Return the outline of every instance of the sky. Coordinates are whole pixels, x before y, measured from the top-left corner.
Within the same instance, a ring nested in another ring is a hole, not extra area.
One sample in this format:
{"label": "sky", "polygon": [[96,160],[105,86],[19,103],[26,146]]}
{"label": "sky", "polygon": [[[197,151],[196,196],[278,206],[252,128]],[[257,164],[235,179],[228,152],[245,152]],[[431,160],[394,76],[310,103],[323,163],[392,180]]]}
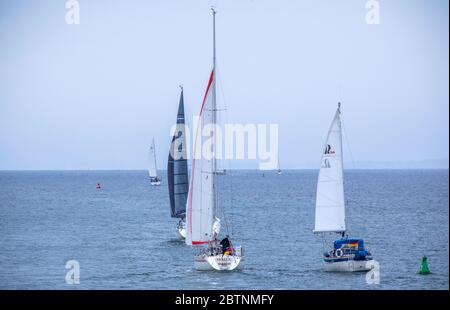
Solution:
{"label": "sky", "polygon": [[[170,129],[176,120],[180,83],[184,86],[186,116],[190,125],[193,113],[198,113],[212,65],[211,4],[217,9],[217,62],[219,97],[227,107],[226,118],[233,123],[279,124],[279,164],[285,169],[318,167],[326,134],[338,102],[342,101],[342,116],[345,132],[344,144],[346,161],[404,163],[448,159],[449,142],[449,1],[433,0],[380,0],[380,24],[366,24],[366,0],[276,1],[254,0],[208,1],[80,0],[80,25],[66,24],[66,0],[45,0],[37,1],[11,0],[0,2],[0,170],[115,169],[143,169],[147,167],[148,148],[154,135],[156,143],[158,168],[165,169],[170,140]],[[256,168],[258,161],[245,161],[236,165],[242,168]]]}

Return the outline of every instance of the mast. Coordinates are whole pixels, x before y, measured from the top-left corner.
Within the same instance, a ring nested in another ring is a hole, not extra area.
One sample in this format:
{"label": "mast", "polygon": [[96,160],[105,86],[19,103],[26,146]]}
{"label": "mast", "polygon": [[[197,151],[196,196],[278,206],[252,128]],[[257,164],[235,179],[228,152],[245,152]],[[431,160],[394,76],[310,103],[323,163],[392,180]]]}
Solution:
{"label": "mast", "polygon": [[281,171],[280,166],[279,152],[278,151],[277,158],[277,171]]}
{"label": "mast", "polygon": [[214,144],[213,148],[214,148],[212,168],[212,198],[211,196],[212,201],[212,205],[214,210],[215,215],[217,211],[217,196],[216,175],[217,165],[216,161],[217,143],[217,135],[215,131],[217,123],[217,118],[216,89],[216,78],[217,74],[216,69],[216,33],[215,18],[216,12],[213,6],[211,8],[213,20],[213,71],[212,92],[212,120],[214,131],[213,133],[214,137]]}
{"label": "mast", "polygon": [[[215,7],[211,7],[212,12],[213,16],[213,68],[215,71],[216,65],[216,44],[215,27],[215,18],[216,12],[214,8]],[[215,91],[215,85],[213,87],[214,93]],[[215,84],[215,82],[213,83]],[[215,98],[215,95],[214,96]],[[214,100],[215,102],[215,99]]]}
{"label": "mast", "polygon": [[153,153],[154,166],[155,170],[155,177],[157,177],[157,172],[156,157],[156,153],[155,144],[154,137],[152,137],[152,141]]}
{"label": "mast", "polygon": [[341,158],[341,166],[342,174],[341,179],[342,177],[342,183],[343,193],[342,193],[344,204],[344,221],[343,219],[344,225],[344,229],[341,233],[343,238],[346,233],[346,231],[347,223],[345,213],[346,212],[345,195],[344,187],[345,185],[344,172],[343,153],[342,131],[342,127],[341,110],[341,103],[339,100],[337,111],[339,119],[340,140],[341,150],[342,153]]}

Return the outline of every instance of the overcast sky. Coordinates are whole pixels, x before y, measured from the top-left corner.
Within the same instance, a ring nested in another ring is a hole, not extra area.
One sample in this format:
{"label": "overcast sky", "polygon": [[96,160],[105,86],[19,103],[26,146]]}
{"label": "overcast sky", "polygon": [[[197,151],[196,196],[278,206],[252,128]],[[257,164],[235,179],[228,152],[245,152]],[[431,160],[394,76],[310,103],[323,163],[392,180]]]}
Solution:
{"label": "overcast sky", "polygon": [[[169,130],[176,119],[180,83],[184,84],[186,112],[188,118],[199,111],[211,66],[211,3],[217,7],[217,56],[221,96],[226,99],[228,121],[239,123],[279,123],[280,162],[283,168],[295,168],[319,164],[323,144],[338,101],[343,102],[343,120],[354,161],[405,162],[448,157],[449,143],[449,82],[448,1],[410,0],[380,1],[380,25],[367,25],[365,0],[330,1],[265,1],[261,0],[197,1],[80,0],[80,25],[66,25],[66,0],[19,1],[11,0],[0,2],[0,169],[144,169],[147,162],[147,152],[151,137],[155,135],[159,168],[165,168],[170,139]],[[249,168],[256,167],[256,163],[248,163]]]}

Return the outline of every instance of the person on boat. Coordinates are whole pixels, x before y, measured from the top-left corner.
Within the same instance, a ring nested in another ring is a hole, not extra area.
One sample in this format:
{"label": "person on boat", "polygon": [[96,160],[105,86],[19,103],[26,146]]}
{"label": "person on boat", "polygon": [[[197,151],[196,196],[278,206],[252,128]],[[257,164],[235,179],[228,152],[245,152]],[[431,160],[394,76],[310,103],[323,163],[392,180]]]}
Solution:
{"label": "person on boat", "polygon": [[216,237],[213,241],[211,241],[209,249],[210,255],[213,256],[217,255],[221,253],[221,247],[219,242]]}
{"label": "person on boat", "polygon": [[229,235],[226,235],[224,239],[221,240],[220,244],[222,248],[222,254],[226,254],[227,251],[229,253],[227,253],[228,255],[231,251],[230,252],[231,247],[231,243],[229,239]]}

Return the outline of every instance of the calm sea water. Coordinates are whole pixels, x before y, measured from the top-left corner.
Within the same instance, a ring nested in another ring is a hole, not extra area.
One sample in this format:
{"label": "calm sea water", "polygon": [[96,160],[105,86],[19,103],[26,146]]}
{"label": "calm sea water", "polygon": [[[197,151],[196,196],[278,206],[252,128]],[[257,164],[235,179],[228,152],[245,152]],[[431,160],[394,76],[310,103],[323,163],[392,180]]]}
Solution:
{"label": "calm sea water", "polygon": [[[341,274],[323,272],[321,254],[324,248],[331,245],[332,235],[322,238],[313,234],[314,202],[317,171],[286,171],[279,176],[272,172],[236,171],[220,178],[223,233],[227,230],[233,233],[235,243],[239,242],[245,248],[246,262],[244,270],[235,272],[200,272],[193,269],[193,251],[178,239],[175,227],[177,222],[169,216],[169,203],[166,182],[160,187],[150,187],[145,171],[15,172],[0,172],[0,288],[15,289],[297,289],[449,289],[449,187],[448,170],[372,171],[346,171],[346,191],[350,236],[363,238],[380,265],[380,285],[366,285],[365,273]],[[80,283],[76,285],[65,284],[66,262],[72,259],[80,262]],[[428,256],[432,274],[427,276],[418,275],[421,258],[424,254]],[[96,181],[103,183],[103,189],[95,190]]]}

